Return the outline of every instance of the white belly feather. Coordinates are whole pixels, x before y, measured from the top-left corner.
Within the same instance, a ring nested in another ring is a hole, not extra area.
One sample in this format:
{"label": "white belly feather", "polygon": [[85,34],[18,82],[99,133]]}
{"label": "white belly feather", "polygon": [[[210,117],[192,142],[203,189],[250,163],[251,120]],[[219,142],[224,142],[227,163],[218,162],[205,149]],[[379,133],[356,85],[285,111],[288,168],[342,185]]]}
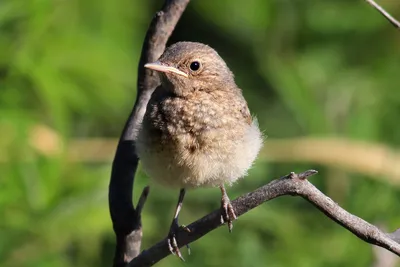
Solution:
{"label": "white belly feather", "polygon": [[[263,142],[263,139],[255,119],[252,124],[246,127],[245,133],[234,136],[227,137],[215,130],[210,133],[217,142],[213,142],[213,146],[206,149],[201,149],[190,152],[184,145],[169,143],[163,143],[159,140],[155,140],[144,126],[140,131],[137,146],[137,152],[139,156],[144,170],[150,178],[164,185],[173,187],[186,188],[203,186],[208,187],[218,186],[224,184],[231,184],[241,177],[245,176],[258,154]],[[219,146],[218,137],[225,145]]]}

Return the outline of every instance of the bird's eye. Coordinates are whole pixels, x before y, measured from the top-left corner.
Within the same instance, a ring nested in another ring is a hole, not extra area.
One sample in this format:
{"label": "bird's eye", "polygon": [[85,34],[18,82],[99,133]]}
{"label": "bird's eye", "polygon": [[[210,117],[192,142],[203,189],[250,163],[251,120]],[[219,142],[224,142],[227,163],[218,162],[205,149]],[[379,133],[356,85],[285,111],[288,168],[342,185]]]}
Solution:
{"label": "bird's eye", "polygon": [[192,63],[191,61],[190,68],[192,71],[196,71],[200,69],[200,62],[196,61],[193,61]]}

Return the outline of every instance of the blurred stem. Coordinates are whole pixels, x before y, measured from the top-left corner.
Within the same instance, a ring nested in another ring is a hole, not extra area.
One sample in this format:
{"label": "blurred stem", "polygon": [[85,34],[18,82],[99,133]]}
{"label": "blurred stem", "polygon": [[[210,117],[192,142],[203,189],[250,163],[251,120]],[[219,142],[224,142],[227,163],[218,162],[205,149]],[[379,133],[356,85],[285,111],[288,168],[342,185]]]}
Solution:
{"label": "blurred stem", "polygon": [[[262,150],[259,159],[270,162],[302,162],[313,163],[367,175],[372,178],[378,178],[396,186],[400,186],[400,151],[394,150],[387,146],[382,144],[356,141],[343,138],[311,138],[302,137],[298,138],[277,139],[268,138],[266,147]],[[55,157],[62,153],[66,153],[69,161],[76,162],[96,163],[109,162],[112,158],[113,151],[115,151],[116,139],[97,138],[72,140],[66,148],[58,136],[52,129],[42,126],[38,126],[31,129],[31,146],[38,153],[44,156],[51,157]],[[10,160],[5,154],[0,154],[0,162],[6,162]],[[24,154],[22,158],[18,158],[18,160],[33,160],[29,156]],[[7,143],[1,145],[7,148]]]}

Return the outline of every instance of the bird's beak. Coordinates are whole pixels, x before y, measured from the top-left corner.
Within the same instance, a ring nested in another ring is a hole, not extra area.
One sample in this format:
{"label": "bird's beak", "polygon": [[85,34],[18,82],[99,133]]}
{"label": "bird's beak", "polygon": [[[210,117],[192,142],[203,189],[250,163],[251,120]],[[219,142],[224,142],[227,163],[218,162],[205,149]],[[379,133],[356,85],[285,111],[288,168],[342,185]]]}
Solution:
{"label": "bird's beak", "polygon": [[169,66],[167,66],[162,63],[158,61],[154,62],[145,64],[144,67],[147,68],[157,71],[167,73],[171,73],[183,76],[187,78],[189,76],[184,72],[179,70],[179,69]]}

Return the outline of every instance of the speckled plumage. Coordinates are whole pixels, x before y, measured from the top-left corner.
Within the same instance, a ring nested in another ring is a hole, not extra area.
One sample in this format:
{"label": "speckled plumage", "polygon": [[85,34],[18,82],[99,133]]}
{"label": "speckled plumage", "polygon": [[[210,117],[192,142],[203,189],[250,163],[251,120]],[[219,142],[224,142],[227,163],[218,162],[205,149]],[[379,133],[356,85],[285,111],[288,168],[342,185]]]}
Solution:
{"label": "speckled plumage", "polygon": [[[175,68],[185,73],[187,77],[171,73],[162,73],[162,84],[154,92],[149,102],[138,137],[137,152],[141,160],[143,168],[150,178],[165,185],[174,187],[185,188],[204,186],[218,186],[232,183],[245,175],[255,159],[262,145],[262,137],[256,122],[251,116],[245,100],[240,89],[236,86],[232,73],[216,51],[204,44],[188,42],[179,42],[168,48],[159,60],[161,64]],[[194,61],[201,62],[201,68],[197,71],[191,71],[189,65]]]}

